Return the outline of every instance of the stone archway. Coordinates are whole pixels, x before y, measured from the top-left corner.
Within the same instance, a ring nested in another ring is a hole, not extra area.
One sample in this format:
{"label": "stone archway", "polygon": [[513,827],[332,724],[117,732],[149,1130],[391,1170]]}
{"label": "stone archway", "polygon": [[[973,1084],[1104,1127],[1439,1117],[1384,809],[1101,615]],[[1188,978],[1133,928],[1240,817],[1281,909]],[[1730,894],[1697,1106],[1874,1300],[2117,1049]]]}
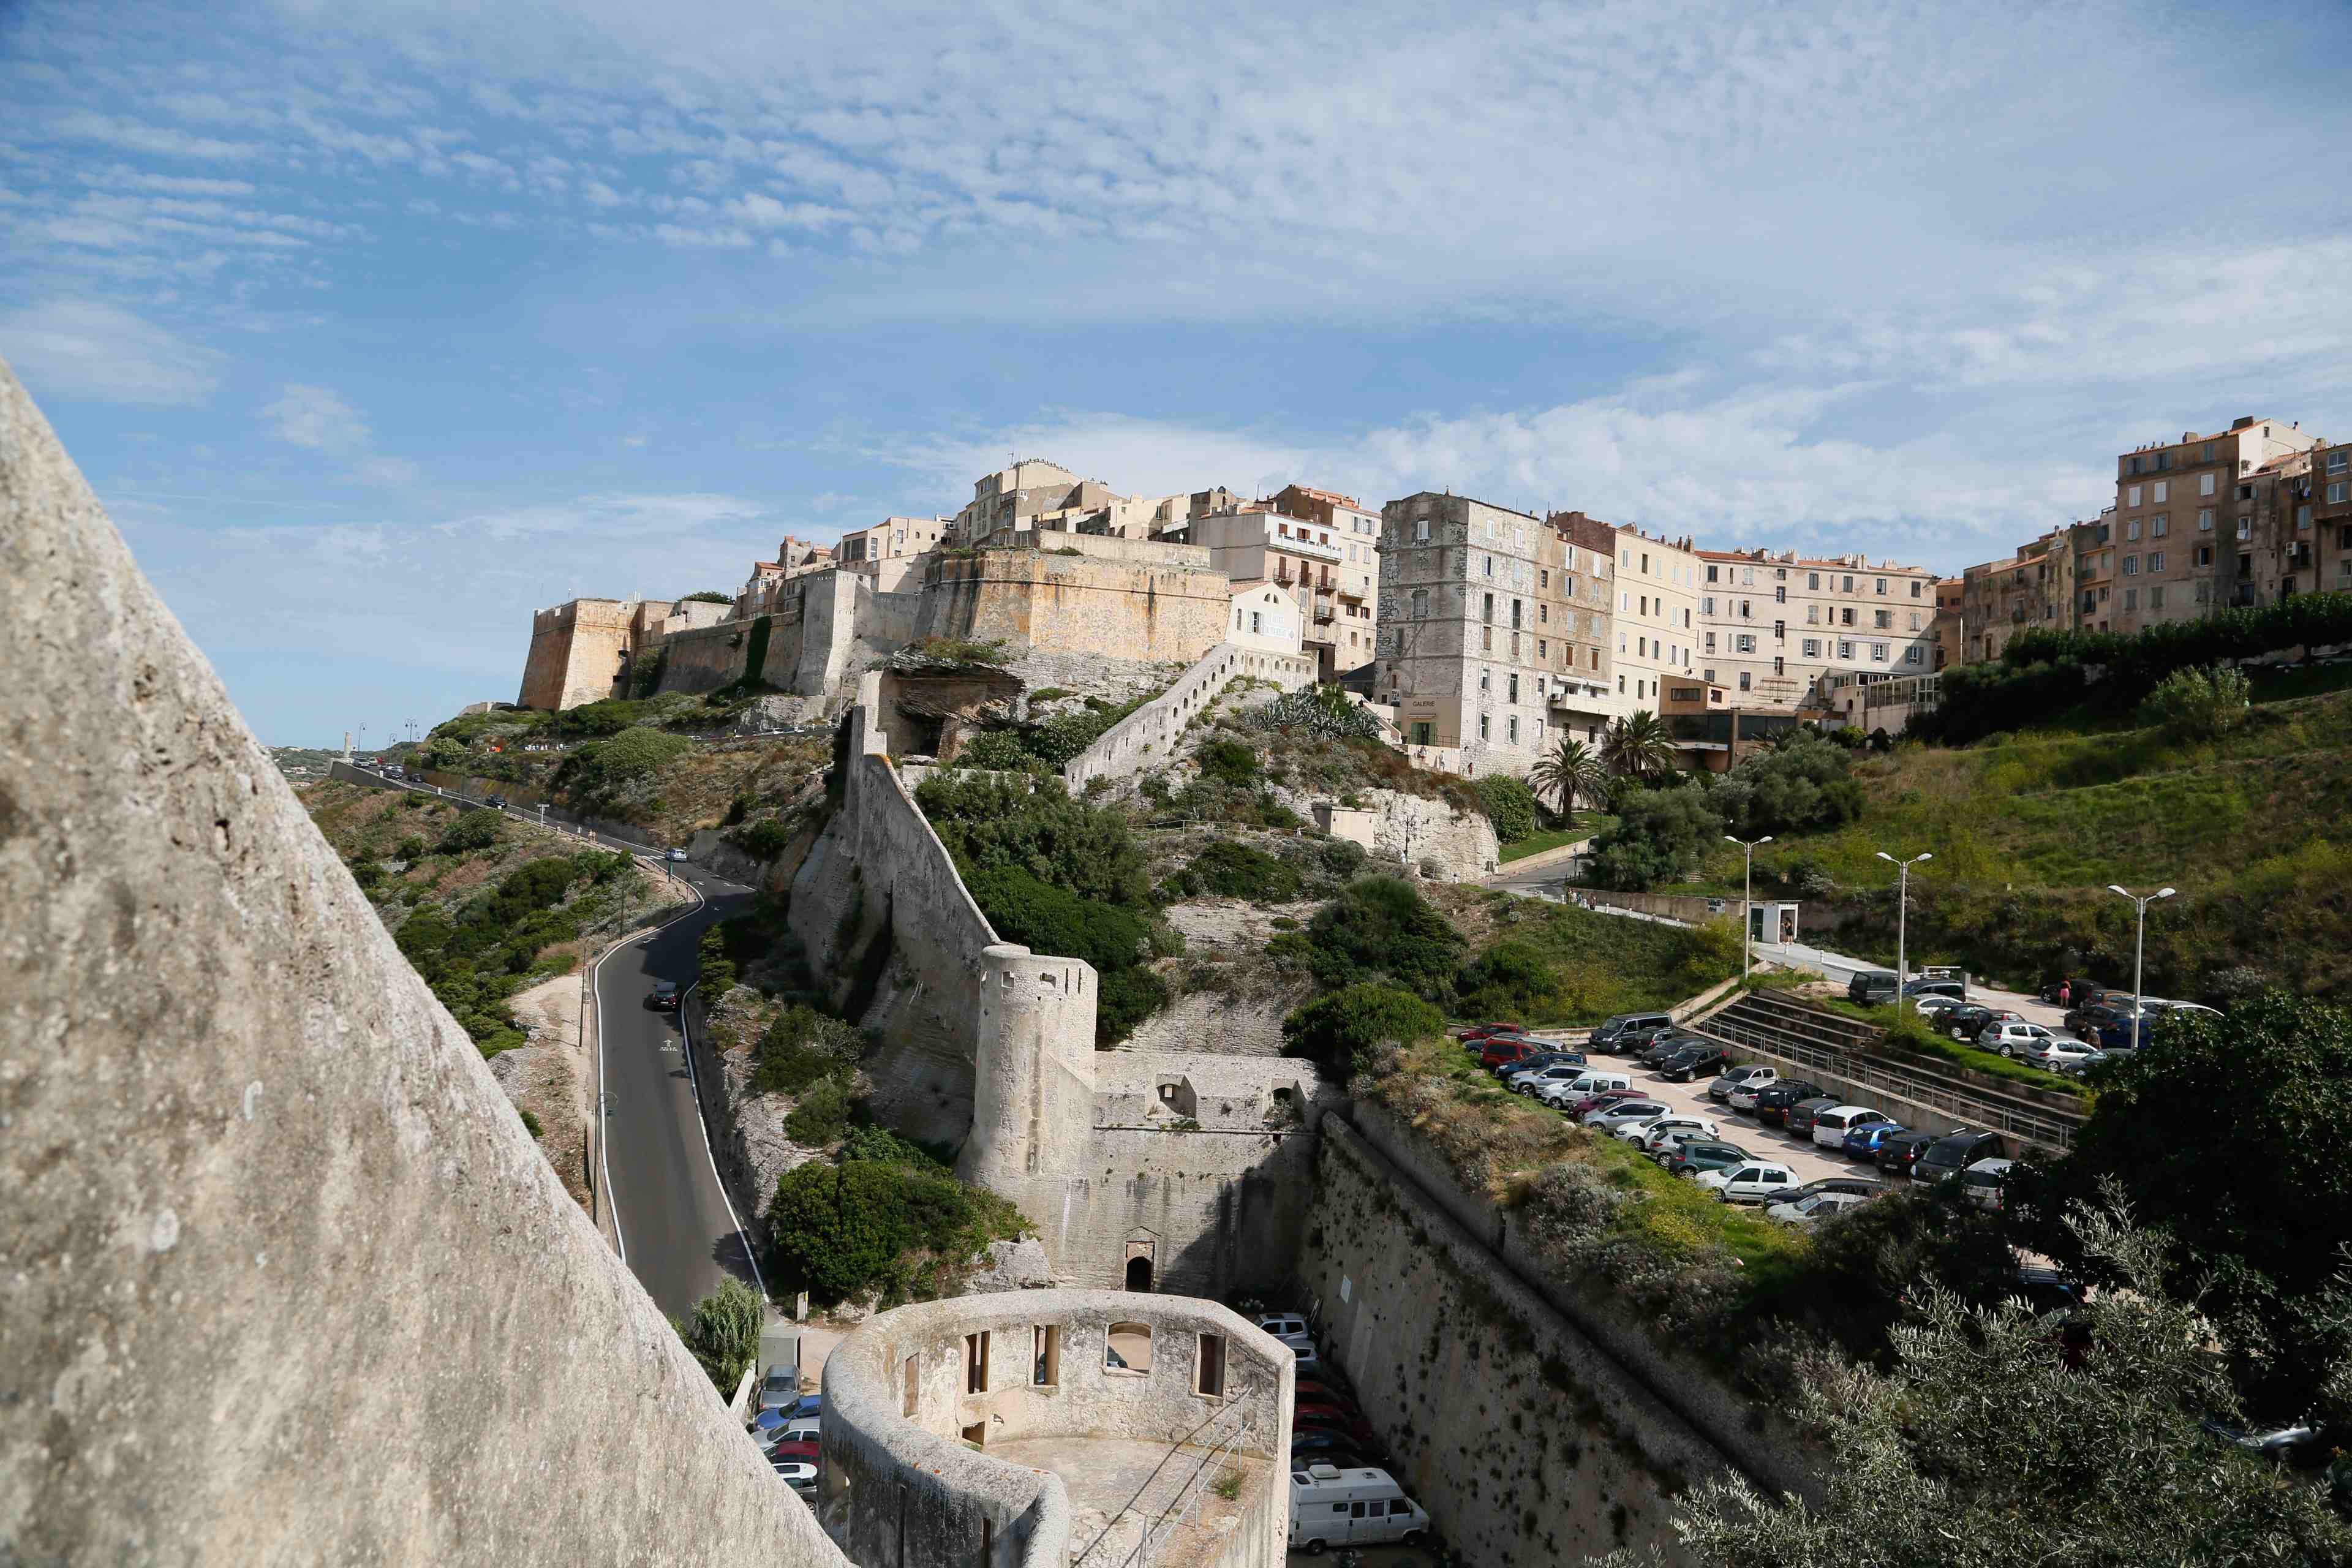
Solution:
{"label": "stone archway", "polygon": [[1147,1254],[1130,1256],[1127,1260],[1125,1269],[1125,1289],[1130,1291],[1148,1293],[1153,1289],[1153,1259]]}

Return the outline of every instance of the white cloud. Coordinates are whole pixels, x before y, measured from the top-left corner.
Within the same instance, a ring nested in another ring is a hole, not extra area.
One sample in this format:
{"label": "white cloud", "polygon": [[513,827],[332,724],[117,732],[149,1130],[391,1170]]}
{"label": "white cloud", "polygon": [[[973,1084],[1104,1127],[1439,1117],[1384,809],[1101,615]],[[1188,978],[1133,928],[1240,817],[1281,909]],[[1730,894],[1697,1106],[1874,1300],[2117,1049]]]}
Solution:
{"label": "white cloud", "polygon": [[278,400],[261,410],[273,423],[277,437],[292,445],[316,449],[345,449],[363,444],[370,431],[365,422],[330,388],[307,384],[288,384]]}
{"label": "white cloud", "polygon": [[216,383],[217,357],[118,307],[89,300],[60,299],[0,317],[0,348],[36,395],[63,395],[125,404],[173,405],[202,403]]}
{"label": "white cloud", "polygon": [[403,488],[415,484],[420,477],[420,467],[412,459],[384,457],[371,457],[362,461],[353,471],[352,478],[357,483],[383,488]]}

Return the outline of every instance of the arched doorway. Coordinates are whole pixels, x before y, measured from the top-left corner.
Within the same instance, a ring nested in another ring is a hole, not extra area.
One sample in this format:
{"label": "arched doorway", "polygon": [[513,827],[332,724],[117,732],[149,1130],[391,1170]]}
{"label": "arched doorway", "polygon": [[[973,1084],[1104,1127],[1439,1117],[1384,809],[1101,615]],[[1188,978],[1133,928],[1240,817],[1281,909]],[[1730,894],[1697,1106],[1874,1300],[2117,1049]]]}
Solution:
{"label": "arched doorway", "polygon": [[1129,1258],[1126,1265],[1125,1287],[1128,1291],[1149,1292],[1152,1289],[1152,1264],[1150,1257],[1139,1255]]}

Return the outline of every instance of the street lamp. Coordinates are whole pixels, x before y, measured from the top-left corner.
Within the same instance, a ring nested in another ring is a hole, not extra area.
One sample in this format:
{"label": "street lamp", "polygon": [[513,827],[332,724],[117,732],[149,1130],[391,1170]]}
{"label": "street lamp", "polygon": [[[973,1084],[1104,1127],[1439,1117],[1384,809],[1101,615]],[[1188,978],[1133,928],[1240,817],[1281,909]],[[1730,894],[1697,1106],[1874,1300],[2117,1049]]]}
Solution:
{"label": "street lamp", "polygon": [[1743,841],[1727,834],[1726,841],[1740,845],[1745,852],[1746,863],[1742,915],[1743,957],[1742,980],[1747,981],[1752,967],[1749,953],[1749,936],[1753,926],[1752,905],[1752,870],[1754,847],[1772,841],[1771,836],[1764,836],[1754,841]]}
{"label": "street lamp", "polygon": [[2176,889],[2166,887],[2150,895],[2135,896],[2120,886],[2110,885],[2108,889],[2136,905],[2137,917],[2133,1025],[2134,1044],[2143,1043],[2142,1001],[2145,926],[2147,909],[2150,903],[2175,896]]}
{"label": "street lamp", "polygon": [[1878,851],[1877,858],[1898,866],[1898,948],[1896,1011],[1898,1023],[1902,1017],[1907,967],[1907,874],[1911,866],[1932,859],[1932,854],[1926,852],[1906,860],[1898,859],[1884,851]]}

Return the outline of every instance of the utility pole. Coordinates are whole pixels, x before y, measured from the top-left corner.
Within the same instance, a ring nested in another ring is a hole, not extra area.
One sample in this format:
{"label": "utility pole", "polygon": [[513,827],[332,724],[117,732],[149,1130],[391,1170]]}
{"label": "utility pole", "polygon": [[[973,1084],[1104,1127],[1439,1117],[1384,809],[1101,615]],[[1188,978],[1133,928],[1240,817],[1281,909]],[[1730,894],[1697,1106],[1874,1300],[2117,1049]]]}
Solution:
{"label": "utility pole", "polygon": [[1907,925],[1907,874],[1911,866],[1932,859],[1932,854],[1925,852],[1907,860],[1900,860],[1880,850],[1876,857],[1898,866],[1898,950],[1896,1009],[1898,1024],[1903,1015],[1907,973],[1906,929]]}
{"label": "utility pole", "polygon": [[2147,910],[2151,903],[2175,896],[2176,889],[2168,886],[2150,895],[2135,896],[2120,886],[2110,885],[2108,889],[2135,904],[2137,915],[2133,1023],[2133,1041],[2135,1047],[2146,1043],[2143,1006],[2145,925]]}
{"label": "utility pole", "polygon": [[[1750,956],[1750,934],[1753,927],[1752,893],[1753,852],[1756,847],[1772,841],[1771,836],[1764,836],[1752,842],[1743,841],[1727,835],[1725,840],[1742,846],[1745,855],[1746,867],[1742,906],[1743,983],[1747,981],[1752,971]],[[1735,715],[1735,745],[1736,749],[1736,719]]]}

